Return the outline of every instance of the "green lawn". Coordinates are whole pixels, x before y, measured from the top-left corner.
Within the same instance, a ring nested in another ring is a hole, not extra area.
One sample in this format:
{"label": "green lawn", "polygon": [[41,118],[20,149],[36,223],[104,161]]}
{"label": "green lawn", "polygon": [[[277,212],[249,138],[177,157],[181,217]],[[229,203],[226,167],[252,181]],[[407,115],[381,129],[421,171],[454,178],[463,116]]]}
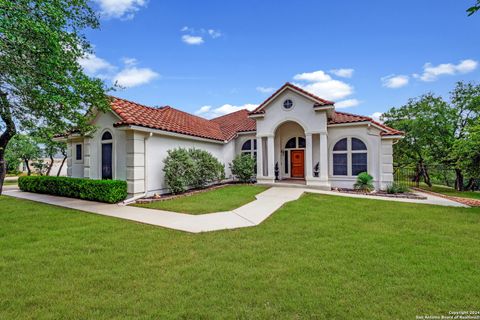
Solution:
{"label": "green lawn", "polygon": [[0,319],[226,319],[415,319],[416,315],[446,314],[451,310],[478,310],[480,298],[480,208],[465,209],[308,194],[297,201],[288,203],[258,227],[199,234],[190,234],[82,212],[0,196]]}
{"label": "green lawn", "polygon": [[5,180],[3,185],[17,185],[17,181],[9,181]]}
{"label": "green lawn", "polygon": [[228,211],[236,208],[255,200],[255,195],[266,190],[268,187],[253,185],[231,185],[208,191],[164,201],[158,201],[146,204],[135,204],[135,206],[143,207],[147,208],[194,214],[202,214],[216,212]]}
{"label": "green lawn", "polygon": [[429,187],[425,184],[420,184],[420,188],[422,189],[431,191],[450,196],[461,197],[467,198],[480,199],[480,192],[464,191],[463,192],[457,191],[453,188],[445,186],[439,185],[433,185],[432,188]]}

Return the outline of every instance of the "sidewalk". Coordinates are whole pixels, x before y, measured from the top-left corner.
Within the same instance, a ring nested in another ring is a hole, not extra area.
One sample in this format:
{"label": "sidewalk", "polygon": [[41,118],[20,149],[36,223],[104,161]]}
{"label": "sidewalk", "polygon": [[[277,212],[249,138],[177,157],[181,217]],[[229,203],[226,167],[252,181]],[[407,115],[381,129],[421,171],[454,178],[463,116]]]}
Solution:
{"label": "sidewalk", "polygon": [[447,206],[468,207],[456,202],[426,194],[427,200],[389,198],[363,195],[345,194],[332,191],[325,191],[305,188],[273,187],[257,195],[256,200],[234,210],[200,215],[194,215],[151,209],[129,206],[122,206],[115,204],[108,204],[96,202],[34,193],[22,192],[16,187],[4,189],[5,195],[64,207],[97,214],[129,220],[138,222],[187,232],[196,233],[256,226],[261,223],[283,205],[288,202],[296,200],[305,192],[339,196],[380,200],[427,204]]}

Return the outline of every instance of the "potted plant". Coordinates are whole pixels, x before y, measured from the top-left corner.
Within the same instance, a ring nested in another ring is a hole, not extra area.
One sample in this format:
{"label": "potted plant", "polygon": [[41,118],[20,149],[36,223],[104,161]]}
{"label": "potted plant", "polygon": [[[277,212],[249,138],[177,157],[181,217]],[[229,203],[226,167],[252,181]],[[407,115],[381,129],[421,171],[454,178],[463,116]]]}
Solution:
{"label": "potted plant", "polygon": [[314,167],[314,177],[319,177],[319,163],[318,161]]}
{"label": "potted plant", "polygon": [[275,179],[276,181],[279,180],[279,169],[278,162],[276,162],[274,169],[275,175]]}

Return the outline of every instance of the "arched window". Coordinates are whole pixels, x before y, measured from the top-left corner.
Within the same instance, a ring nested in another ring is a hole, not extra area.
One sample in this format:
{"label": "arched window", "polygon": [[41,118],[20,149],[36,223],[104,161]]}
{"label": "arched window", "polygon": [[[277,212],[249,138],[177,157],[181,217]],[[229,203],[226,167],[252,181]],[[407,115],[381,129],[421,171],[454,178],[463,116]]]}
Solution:
{"label": "arched window", "polygon": [[306,144],[305,138],[301,137],[294,137],[290,139],[289,139],[285,145],[285,149],[286,149],[305,148]]}
{"label": "arched window", "polygon": [[[251,139],[246,141],[245,141],[242,146],[241,151],[242,154],[248,154],[252,156],[255,160],[255,162],[256,164],[257,154],[257,140],[255,139]],[[254,168],[254,172],[257,173],[257,166],[255,165]]]}
{"label": "arched window", "polygon": [[334,145],[333,152],[333,175],[355,176],[362,172],[367,172],[368,168],[368,157],[367,148],[364,142],[357,138],[343,138]]}
{"label": "arched window", "polygon": [[113,138],[110,132],[108,131],[107,131],[103,133],[102,137],[102,141],[105,140],[112,140]]}
{"label": "arched window", "polygon": [[292,148],[296,148],[296,137],[292,137],[294,138],[289,139],[286,144],[285,147],[287,149]]}
{"label": "arched window", "polygon": [[255,139],[252,139],[245,141],[242,146],[241,151],[242,154],[249,154],[256,158],[257,144],[257,140]]}

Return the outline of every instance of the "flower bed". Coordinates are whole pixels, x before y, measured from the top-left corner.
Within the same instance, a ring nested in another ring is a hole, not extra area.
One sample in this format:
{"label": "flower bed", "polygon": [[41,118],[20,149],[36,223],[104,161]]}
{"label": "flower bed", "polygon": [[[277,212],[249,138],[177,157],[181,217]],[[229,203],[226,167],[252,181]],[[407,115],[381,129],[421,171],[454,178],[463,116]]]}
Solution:
{"label": "flower bed", "polygon": [[354,194],[372,196],[377,196],[389,198],[399,198],[410,199],[425,200],[428,198],[427,197],[414,193],[410,192],[404,193],[391,194],[381,190],[370,192],[365,192],[352,189],[342,188],[333,188],[332,191],[335,191],[343,193]]}

